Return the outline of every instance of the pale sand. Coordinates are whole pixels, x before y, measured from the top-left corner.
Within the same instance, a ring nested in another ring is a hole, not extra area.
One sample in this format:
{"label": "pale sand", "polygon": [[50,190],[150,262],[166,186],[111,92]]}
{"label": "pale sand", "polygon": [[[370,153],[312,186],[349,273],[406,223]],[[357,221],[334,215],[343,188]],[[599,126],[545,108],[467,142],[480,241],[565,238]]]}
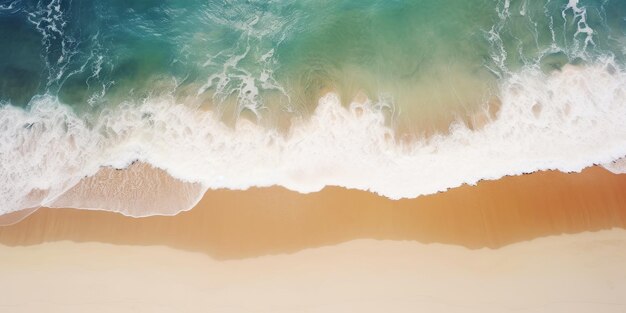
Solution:
{"label": "pale sand", "polygon": [[545,172],[481,182],[476,186],[466,186],[435,195],[408,200],[392,201],[367,192],[328,187],[321,192],[303,195],[280,188],[253,189],[246,191],[219,190],[207,192],[196,208],[173,217],[152,217],[136,219],[108,212],[62,209],[41,209],[16,225],[0,228],[0,244],[12,246],[64,240],[137,245],[164,245],[183,250],[204,252],[217,259],[243,258],[269,254],[297,252],[302,249],[330,245],[361,238],[409,240],[460,245],[474,249],[484,247],[497,248],[513,243],[549,235],[626,227],[626,175],[616,175],[596,166],[577,174]]}
{"label": "pale sand", "polygon": [[290,255],[267,256],[240,260],[217,261],[204,254],[180,251],[165,247],[120,246],[98,243],[58,242],[26,247],[0,247],[0,311],[5,312],[243,312],[480,312],[565,312],[626,312],[626,230],[606,231],[549,237],[511,245],[497,250],[484,249],[472,250],[456,246],[410,242],[364,240],[352,241],[335,246],[309,249]]}

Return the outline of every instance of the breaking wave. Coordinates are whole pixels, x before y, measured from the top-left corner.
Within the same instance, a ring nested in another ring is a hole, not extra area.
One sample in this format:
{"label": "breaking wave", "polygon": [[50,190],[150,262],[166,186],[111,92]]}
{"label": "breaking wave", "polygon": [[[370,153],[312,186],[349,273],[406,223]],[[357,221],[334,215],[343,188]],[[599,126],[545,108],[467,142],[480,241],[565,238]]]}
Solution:
{"label": "breaking wave", "polygon": [[[6,104],[0,108],[0,195],[4,202],[1,214],[41,206],[105,209],[132,216],[169,215],[192,208],[207,189],[227,188],[232,189],[278,185],[300,192],[313,192],[330,185],[371,191],[393,199],[416,197],[479,181],[551,169],[574,173],[594,164],[607,164],[608,169],[615,168],[611,163],[626,155],[626,71],[609,58],[591,65],[579,66],[566,65],[562,70],[546,74],[536,67],[528,67],[504,80],[499,87],[500,106],[495,115],[489,113],[489,107],[478,113],[488,120],[482,127],[468,127],[462,121],[452,124],[448,133],[410,141],[400,140],[386,123],[380,105],[369,100],[342,105],[337,94],[330,93],[321,98],[310,119],[294,121],[288,132],[280,132],[240,118],[234,127],[226,126],[212,111],[204,111],[177,102],[173,96],[160,96],[102,111],[96,118],[81,117],[53,96],[41,96],[33,99],[27,110]],[[120,171],[137,161],[144,165]]]}

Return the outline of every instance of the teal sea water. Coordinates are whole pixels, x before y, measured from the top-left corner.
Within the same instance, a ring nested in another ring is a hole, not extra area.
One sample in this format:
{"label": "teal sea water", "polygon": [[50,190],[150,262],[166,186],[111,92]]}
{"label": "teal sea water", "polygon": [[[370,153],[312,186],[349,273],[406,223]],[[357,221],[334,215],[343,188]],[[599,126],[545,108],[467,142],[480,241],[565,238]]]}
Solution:
{"label": "teal sea water", "polygon": [[[372,98],[382,97],[399,98],[393,104],[405,108],[481,102],[497,81],[524,66],[540,65],[544,71],[557,69],[568,63],[584,63],[609,55],[620,61],[624,60],[626,40],[626,4],[620,0],[568,1],[440,1],[430,0],[396,1],[365,0],[263,1],[19,1],[2,1],[0,8],[1,70],[0,96],[4,102],[26,107],[33,96],[47,94],[58,96],[62,103],[78,110],[91,110],[169,90],[199,96],[203,102],[234,114],[248,111],[260,117],[272,109],[298,113],[309,112],[316,106],[320,93],[329,89],[337,90],[347,102],[360,91]],[[459,89],[461,99],[449,95],[452,88]]]}
{"label": "teal sea water", "polygon": [[[103,166],[123,167],[137,160],[162,168],[181,181],[200,184],[205,188],[243,188],[278,184],[306,193],[330,184],[368,190],[393,198],[414,197],[477,181],[545,169],[576,171],[593,164],[608,164],[626,154],[626,0],[449,0],[226,0],[132,1],[0,0],[0,213],[58,203],[64,193]],[[124,200],[112,206],[106,203],[87,204],[93,208],[123,209]],[[74,200],[69,206],[84,207],[86,199]]]}

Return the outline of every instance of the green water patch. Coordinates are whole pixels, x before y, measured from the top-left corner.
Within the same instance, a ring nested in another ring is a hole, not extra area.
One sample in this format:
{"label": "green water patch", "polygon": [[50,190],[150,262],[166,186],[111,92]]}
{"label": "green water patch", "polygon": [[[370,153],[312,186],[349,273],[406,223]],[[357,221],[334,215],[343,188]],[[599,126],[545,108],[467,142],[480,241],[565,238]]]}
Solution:
{"label": "green water patch", "polygon": [[451,4],[438,1],[409,2],[405,1],[361,1],[357,4],[349,1],[330,3],[326,2],[309,9],[316,16],[327,16],[308,23],[313,26],[288,40],[276,50],[281,67],[277,73],[278,79],[286,84],[298,100],[293,104],[307,107],[314,106],[321,90],[336,90],[342,97],[342,102],[349,103],[359,93],[364,93],[375,101],[380,98],[391,101],[397,111],[413,115],[427,115],[438,110],[459,114],[453,110],[482,103],[483,99],[493,86],[496,78],[483,65],[488,56],[489,44],[483,35],[493,22],[495,12],[489,1],[471,2],[455,1]]}
{"label": "green water patch", "polygon": [[0,18],[0,101],[5,101],[20,106],[25,106],[35,94],[39,93],[42,80],[42,76],[44,71],[40,48],[41,40],[36,32],[21,19],[13,17]]}

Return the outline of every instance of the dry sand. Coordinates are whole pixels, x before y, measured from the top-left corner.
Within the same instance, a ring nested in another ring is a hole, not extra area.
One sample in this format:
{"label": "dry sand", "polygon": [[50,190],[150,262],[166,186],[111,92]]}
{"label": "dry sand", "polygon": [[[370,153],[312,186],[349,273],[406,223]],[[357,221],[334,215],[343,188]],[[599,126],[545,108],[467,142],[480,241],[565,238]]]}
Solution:
{"label": "dry sand", "polygon": [[357,240],[334,246],[303,250],[295,254],[268,256],[239,260],[217,261],[202,253],[193,253],[163,247],[125,246],[96,243],[57,242],[25,247],[0,247],[0,311],[5,312],[243,312],[481,312],[548,312],[552,313],[597,312],[626,312],[626,230],[616,230],[549,237],[510,245],[496,250],[485,249],[471,250],[457,246],[391,241]]}

